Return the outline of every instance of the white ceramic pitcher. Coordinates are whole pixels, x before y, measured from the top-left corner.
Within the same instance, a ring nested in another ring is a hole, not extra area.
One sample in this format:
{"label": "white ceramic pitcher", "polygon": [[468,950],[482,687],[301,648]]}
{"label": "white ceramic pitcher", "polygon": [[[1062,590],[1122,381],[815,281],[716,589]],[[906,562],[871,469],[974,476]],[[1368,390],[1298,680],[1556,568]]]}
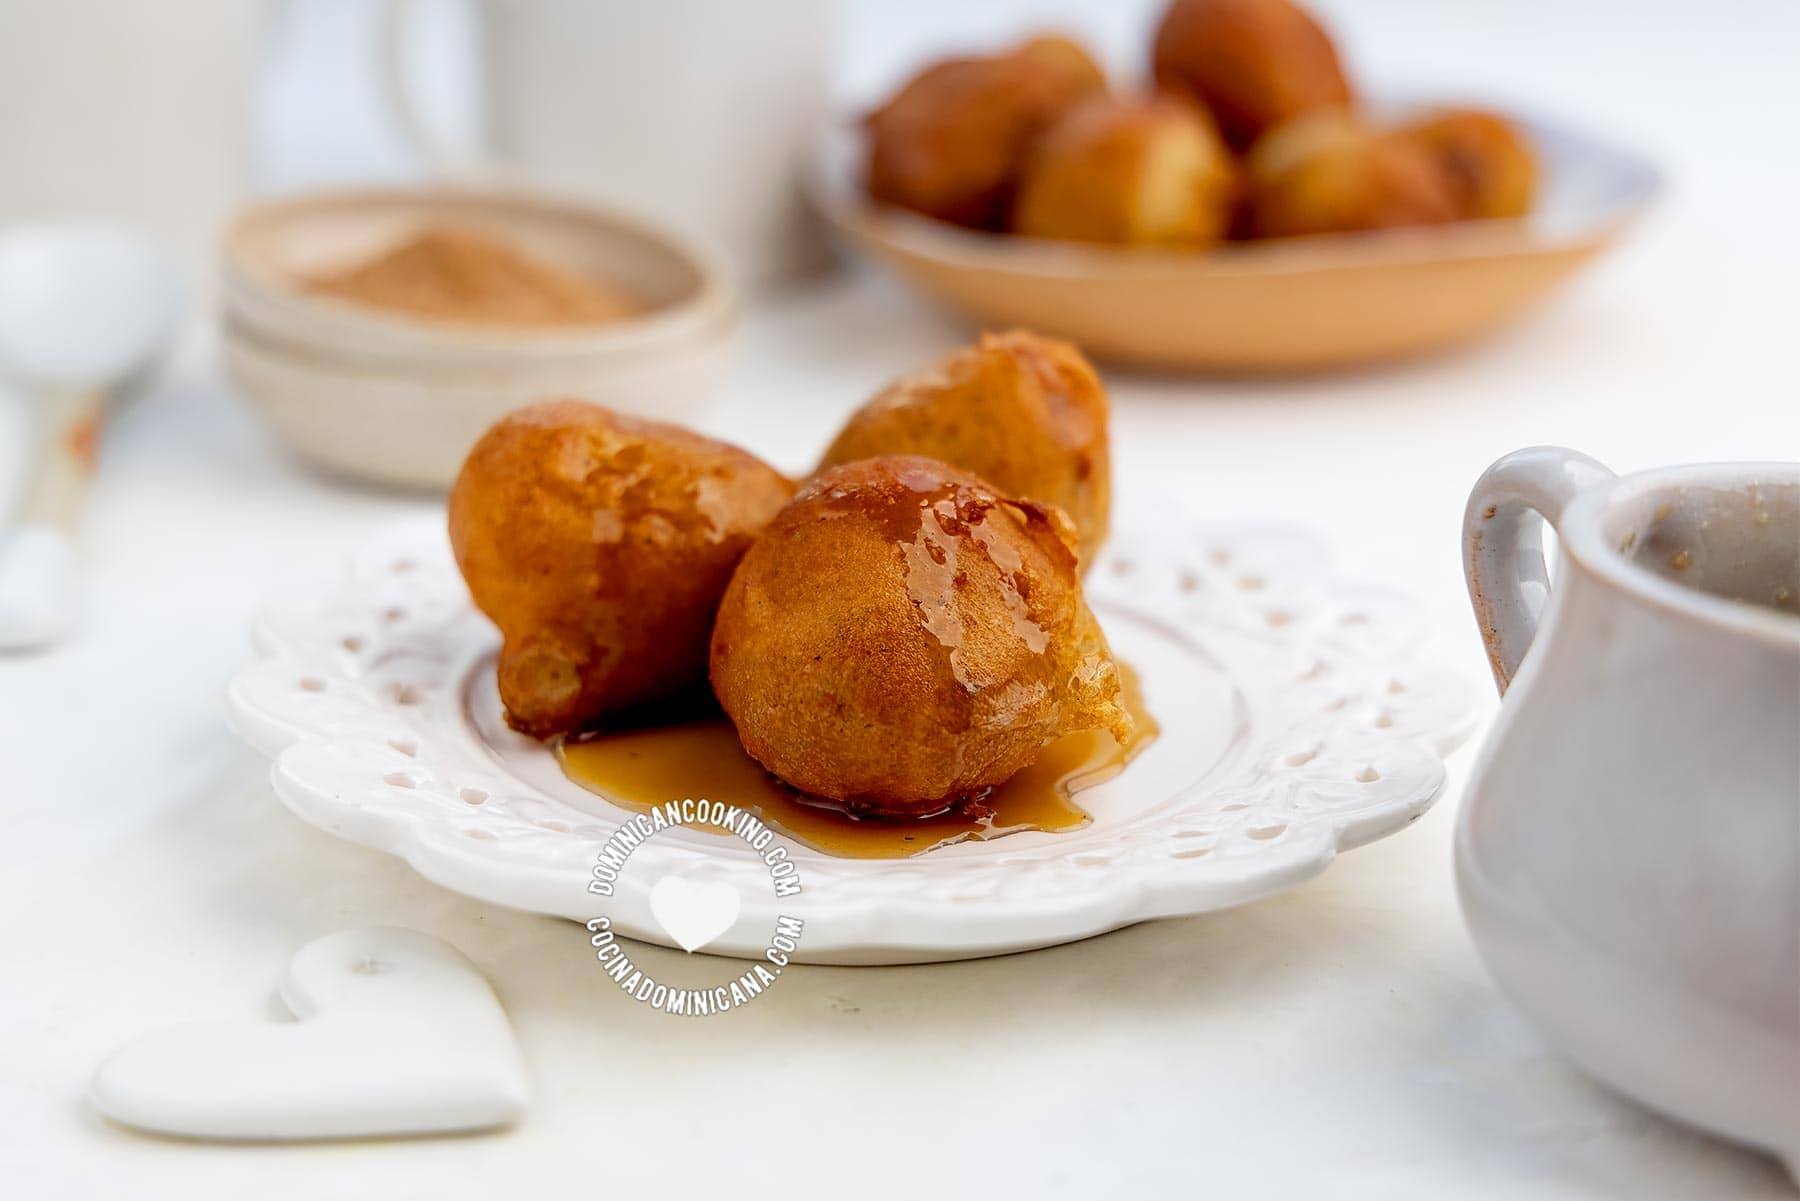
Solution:
{"label": "white ceramic pitcher", "polygon": [[484,105],[484,146],[462,150],[440,139],[412,99],[402,64],[418,0],[385,0],[389,94],[404,127],[430,158],[454,173],[517,179],[612,203],[667,222],[716,252],[741,284],[773,284],[821,264],[823,241],[801,197],[800,157],[823,112],[835,0],[661,0],[632,3],[597,3],[592,0],[485,0],[476,6]]}
{"label": "white ceramic pitcher", "polygon": [[[1575,451],[1537,447],[1502,458],[1476,484],[1465,517],[1465,561],[1471,597],[1504,702],[1463,804],[1456,842],[1459,892],[1471,932],[1498,983],[1587,1071],[1651,1106],[1700,1126],[1780,1153],[1794,1171],[1800,1153],[1800,464],[1710,465],[1665,469],[1622,478]],[[1544,567],[1540,514],[1561,537],[1560,571],[1552,589]]]}
{"label": "white ceramic pitcher", "polygon": [[195,282],[209,274],[221,221],[240,193],[248,131],[244,99],[263,6],[248,0],[185,0],[175,5],[138,0],[18,0],[0,4],[0,224],[94,216],[130,224],[176,249]]}

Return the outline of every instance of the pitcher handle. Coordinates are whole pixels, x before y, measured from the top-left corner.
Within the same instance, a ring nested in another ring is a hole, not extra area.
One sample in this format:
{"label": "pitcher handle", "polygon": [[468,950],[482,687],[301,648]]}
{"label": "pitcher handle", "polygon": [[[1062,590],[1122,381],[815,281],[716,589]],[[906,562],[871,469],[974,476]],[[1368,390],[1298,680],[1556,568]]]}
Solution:
{"label": "pitcher handle", "polygon": [[1558,532],[1565,507],[1579,492],[1616,476],[1602,464],[1578,451],[1541,445],[1506,454],[1485,471],[1470,494],[1463,521],[1464,566],[1469,595],[1499,691],[1504,694],[1529,649],[1549,592],[1549,578],[1543,550],[1542,525],[1546,519]]}
{"label": "pitcher handle", "polygon": [[420,0],[381,0],[376,31],[378,77],[385,103],[404,141],[434,170],[458,180],[479,180],[498,174],[495,164],[480,146],[458,146],[435,127],[420,105],[408,69],[408,49],[420,16]]}

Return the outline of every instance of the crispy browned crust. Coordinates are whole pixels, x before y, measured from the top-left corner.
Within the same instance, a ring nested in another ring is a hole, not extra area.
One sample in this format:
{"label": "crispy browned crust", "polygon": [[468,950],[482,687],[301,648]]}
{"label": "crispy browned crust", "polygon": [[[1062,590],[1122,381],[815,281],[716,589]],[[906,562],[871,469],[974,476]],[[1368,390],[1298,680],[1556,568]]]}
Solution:
{"label": "crispy browned crust", "polygon": [[1518,127],[1497,113],[1462,108],[1440,112],[1395,130],[1393,136],[1417,146],[1437,162],[1455,197],[1459,216],[1470,219],[1519,217],[1529,211],[1537,188],[1538,168],[1532,148]]}
{"label": "crispy browned crust", "polygon": [[1110,506],[1110,464],[1107,395],[1098,374],[1074,345],[1020,330],[982,335],[977,345],[958,350],[939,363],[895,381],[852,415],[825,453],[819,470],[880,455],[917,454],[935,458],[986,480],[1005,494],[1055,505],[1067,513],[1078,533],[1082,563],[1091,562],[1107,535]]}
{"label": "crispy browned crust", "polygon": [[1277,237],[1360,231],[1442,223],[1455,220],[1460,213],[1449,181],[1435,160],[1416,144],[1375,132],[1345,114],[1327,112],[1313,114],[1273,130],[1256,145],[1247,161],[1250,230],[1258,237]]}
{"label": "crispy browned crust", "polygon": [[1063,112],[1083,98],[1105,91],[1104,75],[1083,48],[1066,38],[1043,36],[998,56],[942,60],[925,68],[865,120],[868,148],[865,184],[873,199],[973,228],[999,230],[1006,224],[1019,171],[1035,139]]}
{"label": "crispy browned crust", "polygon": [[1083,102],[1061,118],[1039,140],[1024,169],[1014,213],[1013,231],[1027,236],[1113,244],[1176,246],[1196,250],[1218,243],[1226,233],[1234,195],[1234,163],[1209,114],[1186,97],[1167,93],[1136,97],[1098,97]]}
{"label": "crispy browned crust", "polygon": [[633,419],[583,401],[557,400],[522,408],[498,422],[471,450],[449,498],[449,532],[456,557],[476,604],[504,634],[498,673],[500,694],[514,728],[538,737],[573,732],[695,689],[704,678],[712,617],[733,569],[752,539],[791,496],[793,484],[743,450],[670,426]]}
{"label": "crispy browned crust", "polygon": [[1304,113],[1324,108],[1348,108],[1354,97],[1330,37],[1306,10],[1287,0],[1174,0],[1166,11],[1153,42],[1153,72],[1158,83],[1187,91],[1211,109],[1229,143],[1242,150],[1271,128]]}
{"label": "crispy browned crust", "polygon": [[1104,637],[1081,595],[1071,532],[1060,510],[1004,497],[982,480],[925,457],[889,456],[831,468],[804,487],[743,557],[720,606],[711,644],[711,683],[749,754],[778,776],[804,791],[884,815],[916,815],[1002,782],[1032,761],[1047,742],[1075,730],[1105,728],[1125,741],[1132,721],[1119,702],[1119,676]]}

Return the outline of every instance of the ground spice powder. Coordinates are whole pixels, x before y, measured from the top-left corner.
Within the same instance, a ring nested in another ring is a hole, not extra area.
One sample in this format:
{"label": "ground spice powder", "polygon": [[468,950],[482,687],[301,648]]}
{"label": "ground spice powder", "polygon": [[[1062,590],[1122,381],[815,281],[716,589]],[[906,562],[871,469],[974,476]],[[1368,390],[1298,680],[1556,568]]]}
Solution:
{"label": "ground spice powder", "polygon": [[314,290],[359,303],[442,320],[534,327],[611,322],[638,314],[643,307],[624,292],[535,257],[503,239],[477,229],[459,226],[432,226],[371,259],[308,281]]}

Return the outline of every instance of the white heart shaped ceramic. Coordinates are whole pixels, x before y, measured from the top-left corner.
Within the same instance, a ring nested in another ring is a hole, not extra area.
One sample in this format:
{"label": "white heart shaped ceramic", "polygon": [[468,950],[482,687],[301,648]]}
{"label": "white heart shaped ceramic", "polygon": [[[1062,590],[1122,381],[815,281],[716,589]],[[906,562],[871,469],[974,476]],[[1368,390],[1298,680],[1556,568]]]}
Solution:
{"label": "white heart shaped ceramic", "polygon": [[[1800,1161],[1800,464],[1711,465],[1666,469],[1618,479],[1585,455],[1539,447],[1502,458],[1475,487],[1465,517],[1466,570],[1475,610],[1505,701],[1460,810],[1456,850],[1460,896],[1470,929],[1496,979],[1578,1063],[1603,1080],[1666,1113]],[[1539,514],[1557,529],[1562,550],[1555,588],[1548,587]]]}
{"label": "white heart shaped ceramic", "polygon": [[1164,506],[1134,510],[1124,505],[1114,538],[1083,584],[1116,652],[1135,668],[1161,734],[1116,777],[1079,794],[1093,821],[1079,829],[959,843],[902,860],[845,859],[785,840],[805,891],[789,901],[774,895],[766,862],[744,841],[694,829],[670,829],[639,845],[603,905],[588,890],[597,850],[636,812],[570,782],[548,748],[507,728],[495,688],[496,631],[474,608],[450,558],[441,519],[399,529],[353,559],[347,572],[281,598],[257,624],[258,661],[240,672],[229,693],[233,728],[273,758],[274,792],[294,812],[331,833],[395,853],[432,880],[485,901],[587,921],[603,913],[620,935],[670,945],[650,905],[651,886],[665,876],[732,885],[742,902],[738,918],[707,952],[760,959],[780,914],[806,922],[797,961],[843,963],[925,962],[1005,953],[1083,938],[1138,921],[1217,909],[1267,896],[1323,871],[1339,851],[1399,831],[1426,809],[1445,778],[1441,756],[1472,724],[1471,688],[1424,651],[1421,615],[1404,597],[1338,579],[1313,541],[1276,531],[1212,531],[1186,524]]}
{"label": "white heart shaped ceramic", "polygon": [[335,933],[308,944],[294,955],[282,985],[282,998],[299,1020],[288,1024],[257,1022],[193,1023],[148,1032],[120,1049],[100,1067],[90,1087],[94,1106],[114,1121],[156,1132],[212,1139],[315,1139],[464,1131],[510,1124],[523,1113],[527,1096],[526,1076],[506,1015],[480,971],[454,947],[420,932],[395,928],[364,928]]}
{"label": "white heart shaped ceramic", "polygon": [[723,935],[737,920],[741,907],[739,895],[731,885],[720,882],[694,882],[678,876],[668,876],[658,881],[651,890],[649,900],[651,912],[658,924],[681,948],[690,953],[700,949]]}

